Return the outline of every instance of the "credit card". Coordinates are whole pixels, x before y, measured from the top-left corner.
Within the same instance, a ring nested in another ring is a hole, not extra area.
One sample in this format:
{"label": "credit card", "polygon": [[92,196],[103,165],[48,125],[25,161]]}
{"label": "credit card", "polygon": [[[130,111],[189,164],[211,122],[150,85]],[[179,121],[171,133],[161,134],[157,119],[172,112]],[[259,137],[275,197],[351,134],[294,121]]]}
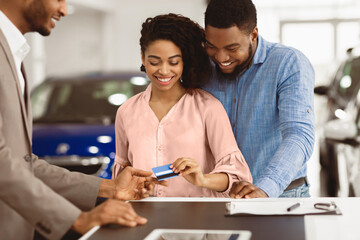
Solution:
{"label": "credit card", "polygon": [[169,178],[176,177],[180,174],[178,173],[174,173],[172,169],[170,167],[171,164],[167,164],[167,165],[160,166],[152,168],[152,170],[159,181],[160,180],[164,180]]}

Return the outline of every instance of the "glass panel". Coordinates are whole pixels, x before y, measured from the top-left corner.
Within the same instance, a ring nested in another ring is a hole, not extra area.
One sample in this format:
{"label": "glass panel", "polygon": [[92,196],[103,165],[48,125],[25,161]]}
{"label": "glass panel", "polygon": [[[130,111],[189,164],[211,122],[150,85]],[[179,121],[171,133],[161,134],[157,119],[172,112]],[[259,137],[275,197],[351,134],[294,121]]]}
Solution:
{"label": "glass panel", "polygon": [[308,57],[312,64],[320,64],[329,63],[334,57],[334,42],[333,38],[334,30],[331,24],[327,23],[295,23],[297,24],[288,23],[283,26],[282,33],[283,44],[297,48],[301,51]]}
{"label": "glass panel", "polygon": [[359,26],[360,28],[360,23],[358,22],[345,22],[338,24],[337,29],[338,52],[337,52],[339,60],[340,59],[344,59],[346,56],[346,50],[353,47],[357,46],[359,44],[360,38],[359,40],[360,35]]}

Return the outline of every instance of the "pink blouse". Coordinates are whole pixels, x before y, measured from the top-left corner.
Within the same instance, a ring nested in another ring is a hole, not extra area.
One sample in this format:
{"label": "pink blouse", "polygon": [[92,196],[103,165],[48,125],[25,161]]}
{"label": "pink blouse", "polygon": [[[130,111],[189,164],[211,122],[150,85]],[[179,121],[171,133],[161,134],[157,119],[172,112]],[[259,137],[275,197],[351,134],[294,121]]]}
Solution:
{"label": "pink blouse", "polygon": [[229,185],[227,191],[219,192],[195,186],[188,182],[182,177],[176,177],[168,179],[169,187],[155,186],[154,195],[161,197],[229,197],[229,192],[234,181],[243,180],[252,182],[252,178],[247,164],[239,149],[235,140],[227,114],[220,102],[208,92],[200,89],[192,90],[191,93],[187,93],[177,102],[160,122],[150,107],[149,102],[151,94],[151,83],[145,91],[134,96],[120,106],[117,112],[115,125],[116,143],[116,153],[113,173],[113,177],[117,176],[125,164],[129,164],[136,168],[150,171],[154,167],[172,163],[180,157],[189,157],[195,159],[204,173],[226,173],[229,178]]}

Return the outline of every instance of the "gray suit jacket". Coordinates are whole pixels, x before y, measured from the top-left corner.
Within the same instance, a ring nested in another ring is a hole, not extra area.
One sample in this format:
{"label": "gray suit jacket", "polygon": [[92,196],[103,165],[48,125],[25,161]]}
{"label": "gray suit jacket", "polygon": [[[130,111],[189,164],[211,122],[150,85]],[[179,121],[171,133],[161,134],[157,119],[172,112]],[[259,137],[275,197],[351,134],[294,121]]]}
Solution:
{"label": "gray suit jacket", "polygon": [[60,239],[71,226],[82,210],[90,210],[95,204],[96,198],[102,179],[92,176],[70,172],[66,170],[49,164],[32,154],[31,140],[32,136],[32,121],[29,90],[27,83],[25,97],[21,92],[14,61],[8,44],[2,31],[0,29],[0,233],[1,239],[32,239],[35,229],[48,239]]}

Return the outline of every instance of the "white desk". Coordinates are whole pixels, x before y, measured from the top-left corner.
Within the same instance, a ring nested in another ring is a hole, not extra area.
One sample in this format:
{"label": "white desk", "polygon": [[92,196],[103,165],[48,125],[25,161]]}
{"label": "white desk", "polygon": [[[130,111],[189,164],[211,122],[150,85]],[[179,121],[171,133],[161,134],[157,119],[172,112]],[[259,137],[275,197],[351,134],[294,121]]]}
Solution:
{"label": "white desk", "polygon": [[321,215],[315,216],[305,216],[305,232],[307,240],[320,240],[324,239],[329,240],[356,240],[360,239],[360,198],[359,197],[355,198],[313,198],[320,202],[321,201],[327,201],[334,200],[344,215],[336,216],[338,215],[332,216]]}

